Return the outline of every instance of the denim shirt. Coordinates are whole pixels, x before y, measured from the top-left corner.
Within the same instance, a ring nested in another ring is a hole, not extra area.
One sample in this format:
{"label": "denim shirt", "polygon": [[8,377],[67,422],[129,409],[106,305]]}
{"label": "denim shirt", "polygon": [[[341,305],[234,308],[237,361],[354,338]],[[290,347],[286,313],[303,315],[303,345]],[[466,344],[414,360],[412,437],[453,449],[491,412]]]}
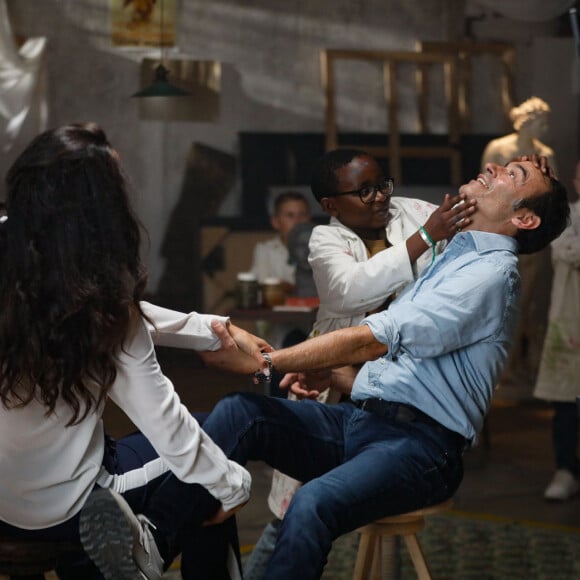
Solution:
{"label": "denim shirt", "polygon": [[443,253],[422,273],[421,277],[393,302],[388,310],[367,317],[360,323],[368,325],[377,340],[388,346],[387,354],[364,365],[356,377],[352,392],[353,400],[375,398],[412,405],[468,440],[473,440],[481,429],[497,381],[505,363],[516,322],[520,281],[517,265],[517,242],[512,238],[497,234],[472,231],[457,234]]}

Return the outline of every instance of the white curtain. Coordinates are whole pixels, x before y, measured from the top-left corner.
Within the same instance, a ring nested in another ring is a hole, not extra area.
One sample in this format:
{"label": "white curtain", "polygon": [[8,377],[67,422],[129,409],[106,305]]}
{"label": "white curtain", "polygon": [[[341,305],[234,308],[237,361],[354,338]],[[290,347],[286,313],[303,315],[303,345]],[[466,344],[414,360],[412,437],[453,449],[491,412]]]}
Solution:
{"label": "white curtain", "polygon": [[[7,161],[6,154],[11,153],[23,141],[27,141],[33,136],[46,128],[47,118],[46,72],[44,59],[46,42],[46,38],[35,38],[27,40],[18,50],[16,46],[10,23],[6,0],[0,0],[0,157]],[[0,167],[3,177],[6,169],[5,164],[0,162]]]}
{"label": "white curtain", "polygon": [[560,16],[576,3],[576,0],[470,0],[472,7],[478,6],[479,7],[489,9],[511,19],[528,22],[539,22],[553,19]]}

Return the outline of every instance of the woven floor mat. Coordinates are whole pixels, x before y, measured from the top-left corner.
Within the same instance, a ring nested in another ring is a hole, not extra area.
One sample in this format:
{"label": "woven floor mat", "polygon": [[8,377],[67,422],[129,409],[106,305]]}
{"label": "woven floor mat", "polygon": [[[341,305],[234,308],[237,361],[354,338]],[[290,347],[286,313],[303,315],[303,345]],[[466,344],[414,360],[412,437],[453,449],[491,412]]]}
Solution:
{"label": "woven floor mat", "polygon": [[[545,527],[536,524],[505,521],[496,518],[470,517],[453,513],[428,517],[424,530],[418,536],[433,578],[437,580],[567,580],[580,578],[580,529]],[[323,580],[351,580],[360,536],[354,531],[338,539],[334,544],[323,574]],[[395,565],[395,577],[401,580],[415,580],[416,574],[403,542],[397,542]]]}
{"label": "woven floor mat", "polygon": [[[467,517],[451,513],[429,517],[425,528],[418,536],[433,578],[439,580],[457,580],[461,579],[486,580],[542,579],[549,580],[580,578],[580,529],[548,528],[533,524]],[[352,532],[336,541],[333,547],[323,576],[325,580],[351,580],[358,544],[358,534]],[[403,542],[397,542],[396,577],[404,580],[417,578]]]}
{"label": "woven floor mat", "polygon": [[[425,528],[418,536],[433,578],[439,580],[569,580],[580,578],[580,528],[543,527],[538,524],[505,521],[495,518],[473,517],[451,512],[444,515],[431,516],[427,520]],[[358,534],[353,532],[338,539],[334,544],[322,577],[323,580],[351,580],[358,546]],[[416,580],[416,575],[403,543],[398,543],[395,564],[395,578],[402,580]],[[181,576],[176,568],[163,576],[168,579],[177,579]],[[249,555],[247,551],[242,557],[245,561]]]}

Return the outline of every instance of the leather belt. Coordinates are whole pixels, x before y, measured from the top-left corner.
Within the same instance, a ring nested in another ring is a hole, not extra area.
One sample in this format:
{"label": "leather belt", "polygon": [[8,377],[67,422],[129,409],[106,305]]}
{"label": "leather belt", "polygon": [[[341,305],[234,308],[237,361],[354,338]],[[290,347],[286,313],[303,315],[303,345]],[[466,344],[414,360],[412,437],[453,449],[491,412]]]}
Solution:
{"label": "leather belt", "polygon": [[412,406],[401,403],[387,401],[377,398],[369,398],[352,402],[360,409],[374,414],[380,417],[386,417],[402,423],[407,423],[418,422],[430,425],[442,433],[451,438],[454,443],[463,451],[467,447],[465,438],[458,433],[447,428],[434,419]]}

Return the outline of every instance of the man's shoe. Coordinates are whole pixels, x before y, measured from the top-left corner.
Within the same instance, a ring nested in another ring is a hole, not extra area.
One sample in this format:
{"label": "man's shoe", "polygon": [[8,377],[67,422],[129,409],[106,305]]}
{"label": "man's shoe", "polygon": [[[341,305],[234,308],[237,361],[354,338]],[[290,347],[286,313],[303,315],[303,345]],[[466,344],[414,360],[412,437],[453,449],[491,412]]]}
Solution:
{"label": "man's shoe", "polygon": [[135,515],[125,499],[118,493],[110,489],[97,489],[91,493],[81,511],[79,528],[81,541],[84,549],[106,580],[160,580],[163,575],[163,561],[150,528],[155,526],[143,515]]}
{"label": "man's shoe", "polygon": [[549,501],[564,501],[569,499],[575,495],[580,491],[580,484],[573,475],[572,473],[564,469],[560,469],[556,471],[552,480],[544,492],[544,498]]}

